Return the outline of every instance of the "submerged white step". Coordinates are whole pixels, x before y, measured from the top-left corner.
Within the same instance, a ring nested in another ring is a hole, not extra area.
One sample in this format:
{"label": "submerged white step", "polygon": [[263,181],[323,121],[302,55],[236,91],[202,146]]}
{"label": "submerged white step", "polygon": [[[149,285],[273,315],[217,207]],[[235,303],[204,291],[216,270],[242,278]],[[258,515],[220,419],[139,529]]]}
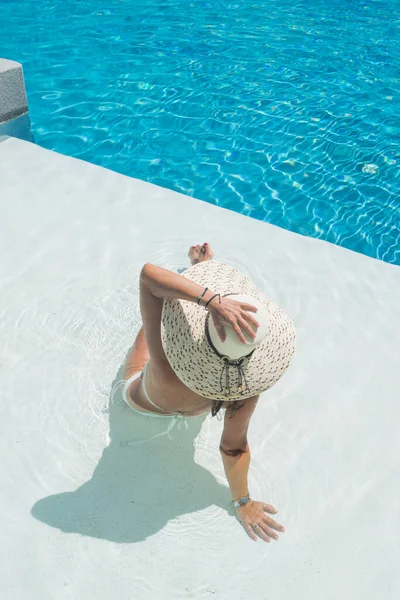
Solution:
{"label": "submerged white step", "polygon": [[[3,544],[0,579],[3,597],[25,600],[69,599],[188,598],[306,600],[395,597],[400,590],[398,529],[399,525],[399,369],[398,365],[400,273],[397,267],[320,240],[308,238],[171,191],[11,138],[0,143],[0,337],[3,347],[0,370],[2,445],[0,520]],[[206,417],[201,427],[175,433],[173,443],[165,436],[145,442],[168,426],[135,414],[124,406],[108,406],[111,388],[140,324],[138,274],[146,260],[179,271],[188,265],[188,246],[208,240],[216,256],[246,272],[293,319],[297,332],[297,352],[283,380],[261,397],[250,426],[249,441],[252,457],[249,480],[252,497],[277,506],[277,520],[287,528],[278,541],[253,543],[229,511],[229,495],[218,450],[222,422]],[[136,438],[145,443],[137,447],[121,447],[119,441]]]}

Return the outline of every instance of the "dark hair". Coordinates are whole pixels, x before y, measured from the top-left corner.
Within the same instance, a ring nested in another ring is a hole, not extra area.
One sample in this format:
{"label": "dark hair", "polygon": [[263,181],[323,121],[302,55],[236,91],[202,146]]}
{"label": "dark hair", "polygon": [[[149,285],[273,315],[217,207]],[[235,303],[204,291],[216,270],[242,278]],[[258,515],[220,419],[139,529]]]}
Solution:
{"label": "dark hair", "polygon": [[[245,405],[243,400],[240,405],[239,402],[241,401],[228,401],[228,405],[227,410],[231,408],[231,413],[229,418],[232,418],[234,413]],[[221,409],[224,402],[222,401],[213,400],[212,403],[212,407],[211,411],[212,417],[216,416],[217,414],[220,410]]]}

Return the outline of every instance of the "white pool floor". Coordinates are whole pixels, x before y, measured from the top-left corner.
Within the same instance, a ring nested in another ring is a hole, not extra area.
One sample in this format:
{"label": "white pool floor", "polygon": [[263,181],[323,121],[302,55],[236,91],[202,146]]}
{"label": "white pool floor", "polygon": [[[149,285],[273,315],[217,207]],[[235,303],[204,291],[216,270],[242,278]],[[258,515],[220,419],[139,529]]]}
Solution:
{"label": "white pool floor", "polygon": [[[186,196],[9,138],[0,143],[0,284],[1,393],[0,595],[3,600],[105,600],[211,598],[222,600],[394,600],[400,596],[399,500],[400,496],[399,378],[400,268],[336,246],[274,227]],[[138,274],[146,261],[179,271],[188,265],[188,246],[209,241],[216,257],[246,272],[293,319],[297,332],[297,351],[287,375],[260,399],[249,429],[249,443],[252,455],[249,477],[251,496],[278,507],[277,520],[287,528],[278,542],[252,542],[231,512],[229,494],[218,449],[222,422],[210,417],[191,423],[187,433],[173,429],[173,441],[163,436],[147,441],[168,426],[109,403],[111,388],[140,324]],[[121,446],[126,439],[144,442],[133,446]]]}

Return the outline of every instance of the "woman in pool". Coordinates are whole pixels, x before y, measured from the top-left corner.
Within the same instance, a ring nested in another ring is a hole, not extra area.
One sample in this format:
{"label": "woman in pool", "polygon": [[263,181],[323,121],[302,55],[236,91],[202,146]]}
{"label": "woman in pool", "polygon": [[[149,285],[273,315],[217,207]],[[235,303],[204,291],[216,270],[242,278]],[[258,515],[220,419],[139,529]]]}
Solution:
{"label": "woman in pool", "polygon": [[143,324],[127,357],[124,369],[124,400],[133,409],[151,416],[183,420],[210,412],[214,417],[221,408],[226,408],[223,431],[219,448],[238,517],[252,539],[257,540],[257,535],[264,540],[278,539],[277,531],[284,531],[283,527],[268,515],[277,513],[276,509],[268,504],[250,499],[247,478],[250,460],[250,452],[247,439],[248,426],[261,392],[269,388],[280,378],[287,368],[294,350],[295,336],[292,323],[282,310],[263,296],[246,276],[226,264],[214,261],[210,245],[206,244],[191,247],[189,251],[192,267],[180,275],[148,263],[144,265],[140,277],[140,304]]}

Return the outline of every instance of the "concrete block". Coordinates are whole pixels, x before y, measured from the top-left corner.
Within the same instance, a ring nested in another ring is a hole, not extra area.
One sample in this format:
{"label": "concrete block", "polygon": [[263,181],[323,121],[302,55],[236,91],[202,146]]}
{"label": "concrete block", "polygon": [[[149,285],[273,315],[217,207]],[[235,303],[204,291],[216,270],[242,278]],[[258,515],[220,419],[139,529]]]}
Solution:
{"label": "concrete block", "polygon": [[27,112],[28,108],[22,65],[14,61],[0,58],[0,123],[4,122],[19,116]]}

